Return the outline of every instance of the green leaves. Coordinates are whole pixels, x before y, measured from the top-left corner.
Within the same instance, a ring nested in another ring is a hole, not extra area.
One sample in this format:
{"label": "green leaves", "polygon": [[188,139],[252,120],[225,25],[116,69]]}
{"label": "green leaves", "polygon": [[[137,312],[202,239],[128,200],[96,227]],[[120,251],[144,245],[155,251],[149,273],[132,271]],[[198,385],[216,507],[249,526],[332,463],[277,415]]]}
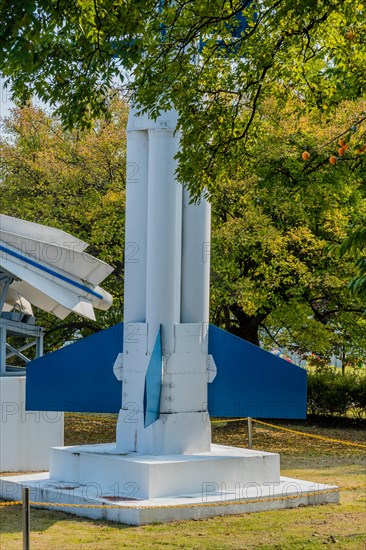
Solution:
{"label": "green leaves", "polygon": [[[215,218],[214,245],[219,252],[214,262],[213,289],[214,316],[234,329],[251,323],[250,335],[257,339],[260,322],[286,309],[289,303],[306,304],[301,319],[313,316],[306,328],[317,326],[323,340],[324,326],[349,302],[346,281],[358,274],[351,260],[329,256],[323,250],[325,243],[340,243],[349,233],[350,226],[364,217],[365,158],[353,145],[365,144],[365,131],[358,116],[365,112],[366,76],[366,21],[364,4],[353,0],[303,0],[264,0],[260,2],[215,0],[195,0],[168,2],[141,0],[28,0],[22,1],[0,0],[0,71],[11,81],[13,92],[21,105],[36,95],[50,104],[66,129],[93,127],[93,119],[107,116],[115,94],[110,91],[115,85],[152,117],[173,106],[179,111],[179,126],[182,133],[178,176],[196,198],[203,189],[212,201]],[[60,192],[60,202],[67,201],[65,186],[58,190],[56,173],[44,177],[39,151],[28,151],[33,162],[24,154],[22,158],[37,186],[47,205],[58,207],[50,190]],[[102,208],[104,198],[98,197],[99,175],[94,188],[86,177],[88,195],[96,221],[95,241],[105,252],[111,244],[103,227],[104,212],[113,212],[113,200]],[[337,139],[346,132],[350,146],[345,155],[338,155]],[[81,177],[70,168],[70,186],[81,193]],[[32,211],[34,198],[23,184],[20,192],[27,198],[24,208]],[[240,17],[246,18],[245,32],[238,32]],[[306,164],[300,158],[305,149],[311,153]],[[67,223],[77,224],[78,217],[74,211]],[[80,232],[92,222],[82,217]],[[338,157],[334,167],[327,162],[331,155]],[[348,131],[356,123],[358,132]],[[342,327],[351,321],[345,318]]]}
{"label": "green leaves", "polygon": [[358,275],[352,279],[349,286],[352,292],[357,295],[362,295],[366,296],[366,223],[365,222],[354,230],[347,239],[345,239],[339,248],[340,255],[343,256],[350,252],[355,258],[355,264],[359,271]]}
{"label": "green leaves", "polygon": [[[155,115],[174,105],[180,113],[180,126],[184,133],[180,158],[179,176],[197,197],[204,186],[214,193],[222,176],[221,165],[234,159],[240,142],[243,156],[248,142],[255,137],[260,108],[271,97],[277,110],[291,97],[303,98],[307,108],[316,108],[329,113],[343,99],[355,99],[365,94],[366,23],[364,4],[349,0],[325,2],[284,0],[265,0],[261,2],[213,0],[165,3],[156,1],[72,0],[31,0],[21,3],[9,0],[1,0],[0,5],[0,71],[11,80],[15,97],[22,103],[35,94],[54,106],[65,127],[90,127],[92,119],[108,112],[109,90],[116,81],[125,83],[126,90],[135,102]],[[244,29],[239,29],[244,20],[248,26]]]}
{"label": "green leaves", "polygon": [[129,11],[132,2],[113,2],[109,0],[96,3],[90,0],[76,1],[61,0],[56,4],[51,0],[39,2],[35,0],[21,3],[4,0],[0,3],[0,18],[1,22],[0,39],[0,71],[9,78],[15,98],[23,103],[35,95],[54,106],[65,127],[70,128],[76,125],[89,128],[93,119],[108,112],[109,99],[109,91],[116,77],[121,77],[120,59],[116,56],[116,49],[123,56],[125,67],[130,67],[136,60],[132,40],[137,37],[141,23],[135,10]]}
{"label": "green leaves", "polygon": [[[302,102],[289,101],[279,113],[275,108],[275,100],[268,100],[261,106],[257,129],[257,138],[247,142],[245,155],[237,154],[225,168],[227,179],[211,197],[214,212],[211,297],[213,321],[254,342],[254,325],[266,346],[281,345],[304,352],[312,351],[327,355],[340,352],[341,346],[346,346],[349,354],[363,354],[366,348],[364,313],[364,303],[356,297],[349,296],[348,282],[356,273],[352,258],[329,253],[326,245],[342,242],[358,219],[366,214],[365,177],[366,173],[362,158],[350,148],[335,168],[329,164],[328,157],[338,145],[338,134],[353,124],[354,112],[362,112],[364,102],[345,102],[333,114],[332,120],[317,111],[299,113]],[[305,149],[311,152],[310,161],[302,161],[301,152]]]}
{"label": "green leaves", "polygon": [[[3,137],[0,146],[1,212],[24,219],[57,227],[77,236],[89,243],[89,252],[112,265],[116,269],[102,285],[114,295],[114,304],[109,312],[97,312],[97,321],[94,325],[94,331],[122,321],[125,200],[125,129],[127,122],[127,105],[116,98],[111,106],[110,121],[98,120],[91,131],[63,131],[58,120],[48,116],[41,110],[30,106],[14,110],[3,126]],[[64,341],[89,334],[93,329],[93,323],[83,323],[78,316],[70,316],[64,324],[53,316],[37,311],[38,322],[51,333],[46,342],[48,349],[58,348]]]}

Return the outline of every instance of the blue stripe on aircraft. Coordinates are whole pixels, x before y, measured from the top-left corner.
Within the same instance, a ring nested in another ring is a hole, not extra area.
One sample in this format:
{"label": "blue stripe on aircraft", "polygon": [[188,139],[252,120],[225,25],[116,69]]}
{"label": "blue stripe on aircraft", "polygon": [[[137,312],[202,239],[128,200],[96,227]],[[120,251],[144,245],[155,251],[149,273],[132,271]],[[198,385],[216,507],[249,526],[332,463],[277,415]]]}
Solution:
{"label": "blue stripe on aircraft", "polygon": [[68,277],[58,273],[52,269],[42,265],[35,261],[9,249],[1,245],[0,246],[0,251],[2,251],[9,255],[21,260],[57,278],[64,281],[73,286],[77,287],[86,292],[102,300],[103,300],[103,296],[95,291],[84,285],[75,281]]}

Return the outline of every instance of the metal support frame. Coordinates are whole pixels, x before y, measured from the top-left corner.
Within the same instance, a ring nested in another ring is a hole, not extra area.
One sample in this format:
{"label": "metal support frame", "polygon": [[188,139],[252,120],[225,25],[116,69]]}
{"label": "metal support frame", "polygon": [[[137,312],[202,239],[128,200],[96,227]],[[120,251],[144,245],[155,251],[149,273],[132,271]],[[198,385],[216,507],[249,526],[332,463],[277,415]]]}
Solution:
{"label": "metal support frame", "polygon": [[[36,350],[36,358],[43,356],[43,341],[44,333],[41,327],[21,322],[14,321],[3,318],[0,317],[0,376],[15,374],[18,375],[25,371],[25,366],[30,360],[23,352],[35,346]],[[6,341],[9,336],[14,336],[26,339],[27,338],[32,338],[32,340],[16,348]],[[24,363],[24,367],[14,368],[7,367],[6,361],[10,358],[15,356],[19,357]]]}

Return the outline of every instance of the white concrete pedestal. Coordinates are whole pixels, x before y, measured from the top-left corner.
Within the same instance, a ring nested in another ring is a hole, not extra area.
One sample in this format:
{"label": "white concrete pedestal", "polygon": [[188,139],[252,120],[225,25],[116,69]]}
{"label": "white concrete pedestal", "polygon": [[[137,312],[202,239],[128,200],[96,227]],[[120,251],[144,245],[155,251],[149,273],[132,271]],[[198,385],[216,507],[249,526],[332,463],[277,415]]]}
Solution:
{"label": "white concrete pedestal", "polygon": [[121,455],[114,444],[52,448],[50,474],[39,474],[0,478],[0,498],[15,500],[20,499],[21,487],[25,485],[31,488],[31,501],[42,502],[42,507],[56,509],[47,504],[58,503],[57,509],[85,517],[110,520],[134,525],[188,519],[196,519],[221,515],[277,509],[330,502],[339,502],[338,488],[305,481],[280,477],[279,464],[279,455],[260,451],[213,445],[211,452],[197,453],[191,455],[151,456],[132,454]]}
{"label": "white concrete pedestal", "polygon": [[50,470],[50,479],[86,486],[92,480],[100,495],[127,496],[139,499],[159,498],[212,492],[212,486],[219,490],[234,490],[238,486],[242,487],[254,483],[259,485],[280,483],[279,455],[276,454],[218,445],[212,445],[211,452],[197,453],[186,455],[141,455],[134,453],[124,455],[119,453],[114,444],[55,448],[51,449]]}
{"label": "white concrete pedestal", "polygon": [[25,410],[25,390],[26,376],[0,376],[0,405],[1,409],[0,428],[0,472],[40,471],[49,469],[49,457],[50,447],[63,444],[64,425],[63,413],[55,412],[38,411],[34,412]]}

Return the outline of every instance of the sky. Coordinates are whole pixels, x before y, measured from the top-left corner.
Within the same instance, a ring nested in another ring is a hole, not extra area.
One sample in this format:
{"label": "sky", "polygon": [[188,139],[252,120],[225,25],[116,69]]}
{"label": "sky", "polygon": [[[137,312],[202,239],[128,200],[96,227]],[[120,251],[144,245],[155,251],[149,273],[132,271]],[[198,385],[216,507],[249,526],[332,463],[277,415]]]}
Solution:
{"label": "sky", "polygon": [[10,100],[11,92],[7,89],[5,89],[4,84],[4,79],[0,77],[0,116],[1,118],[5,116],[9,113],[9,109],[13,106],[12,102]]}

